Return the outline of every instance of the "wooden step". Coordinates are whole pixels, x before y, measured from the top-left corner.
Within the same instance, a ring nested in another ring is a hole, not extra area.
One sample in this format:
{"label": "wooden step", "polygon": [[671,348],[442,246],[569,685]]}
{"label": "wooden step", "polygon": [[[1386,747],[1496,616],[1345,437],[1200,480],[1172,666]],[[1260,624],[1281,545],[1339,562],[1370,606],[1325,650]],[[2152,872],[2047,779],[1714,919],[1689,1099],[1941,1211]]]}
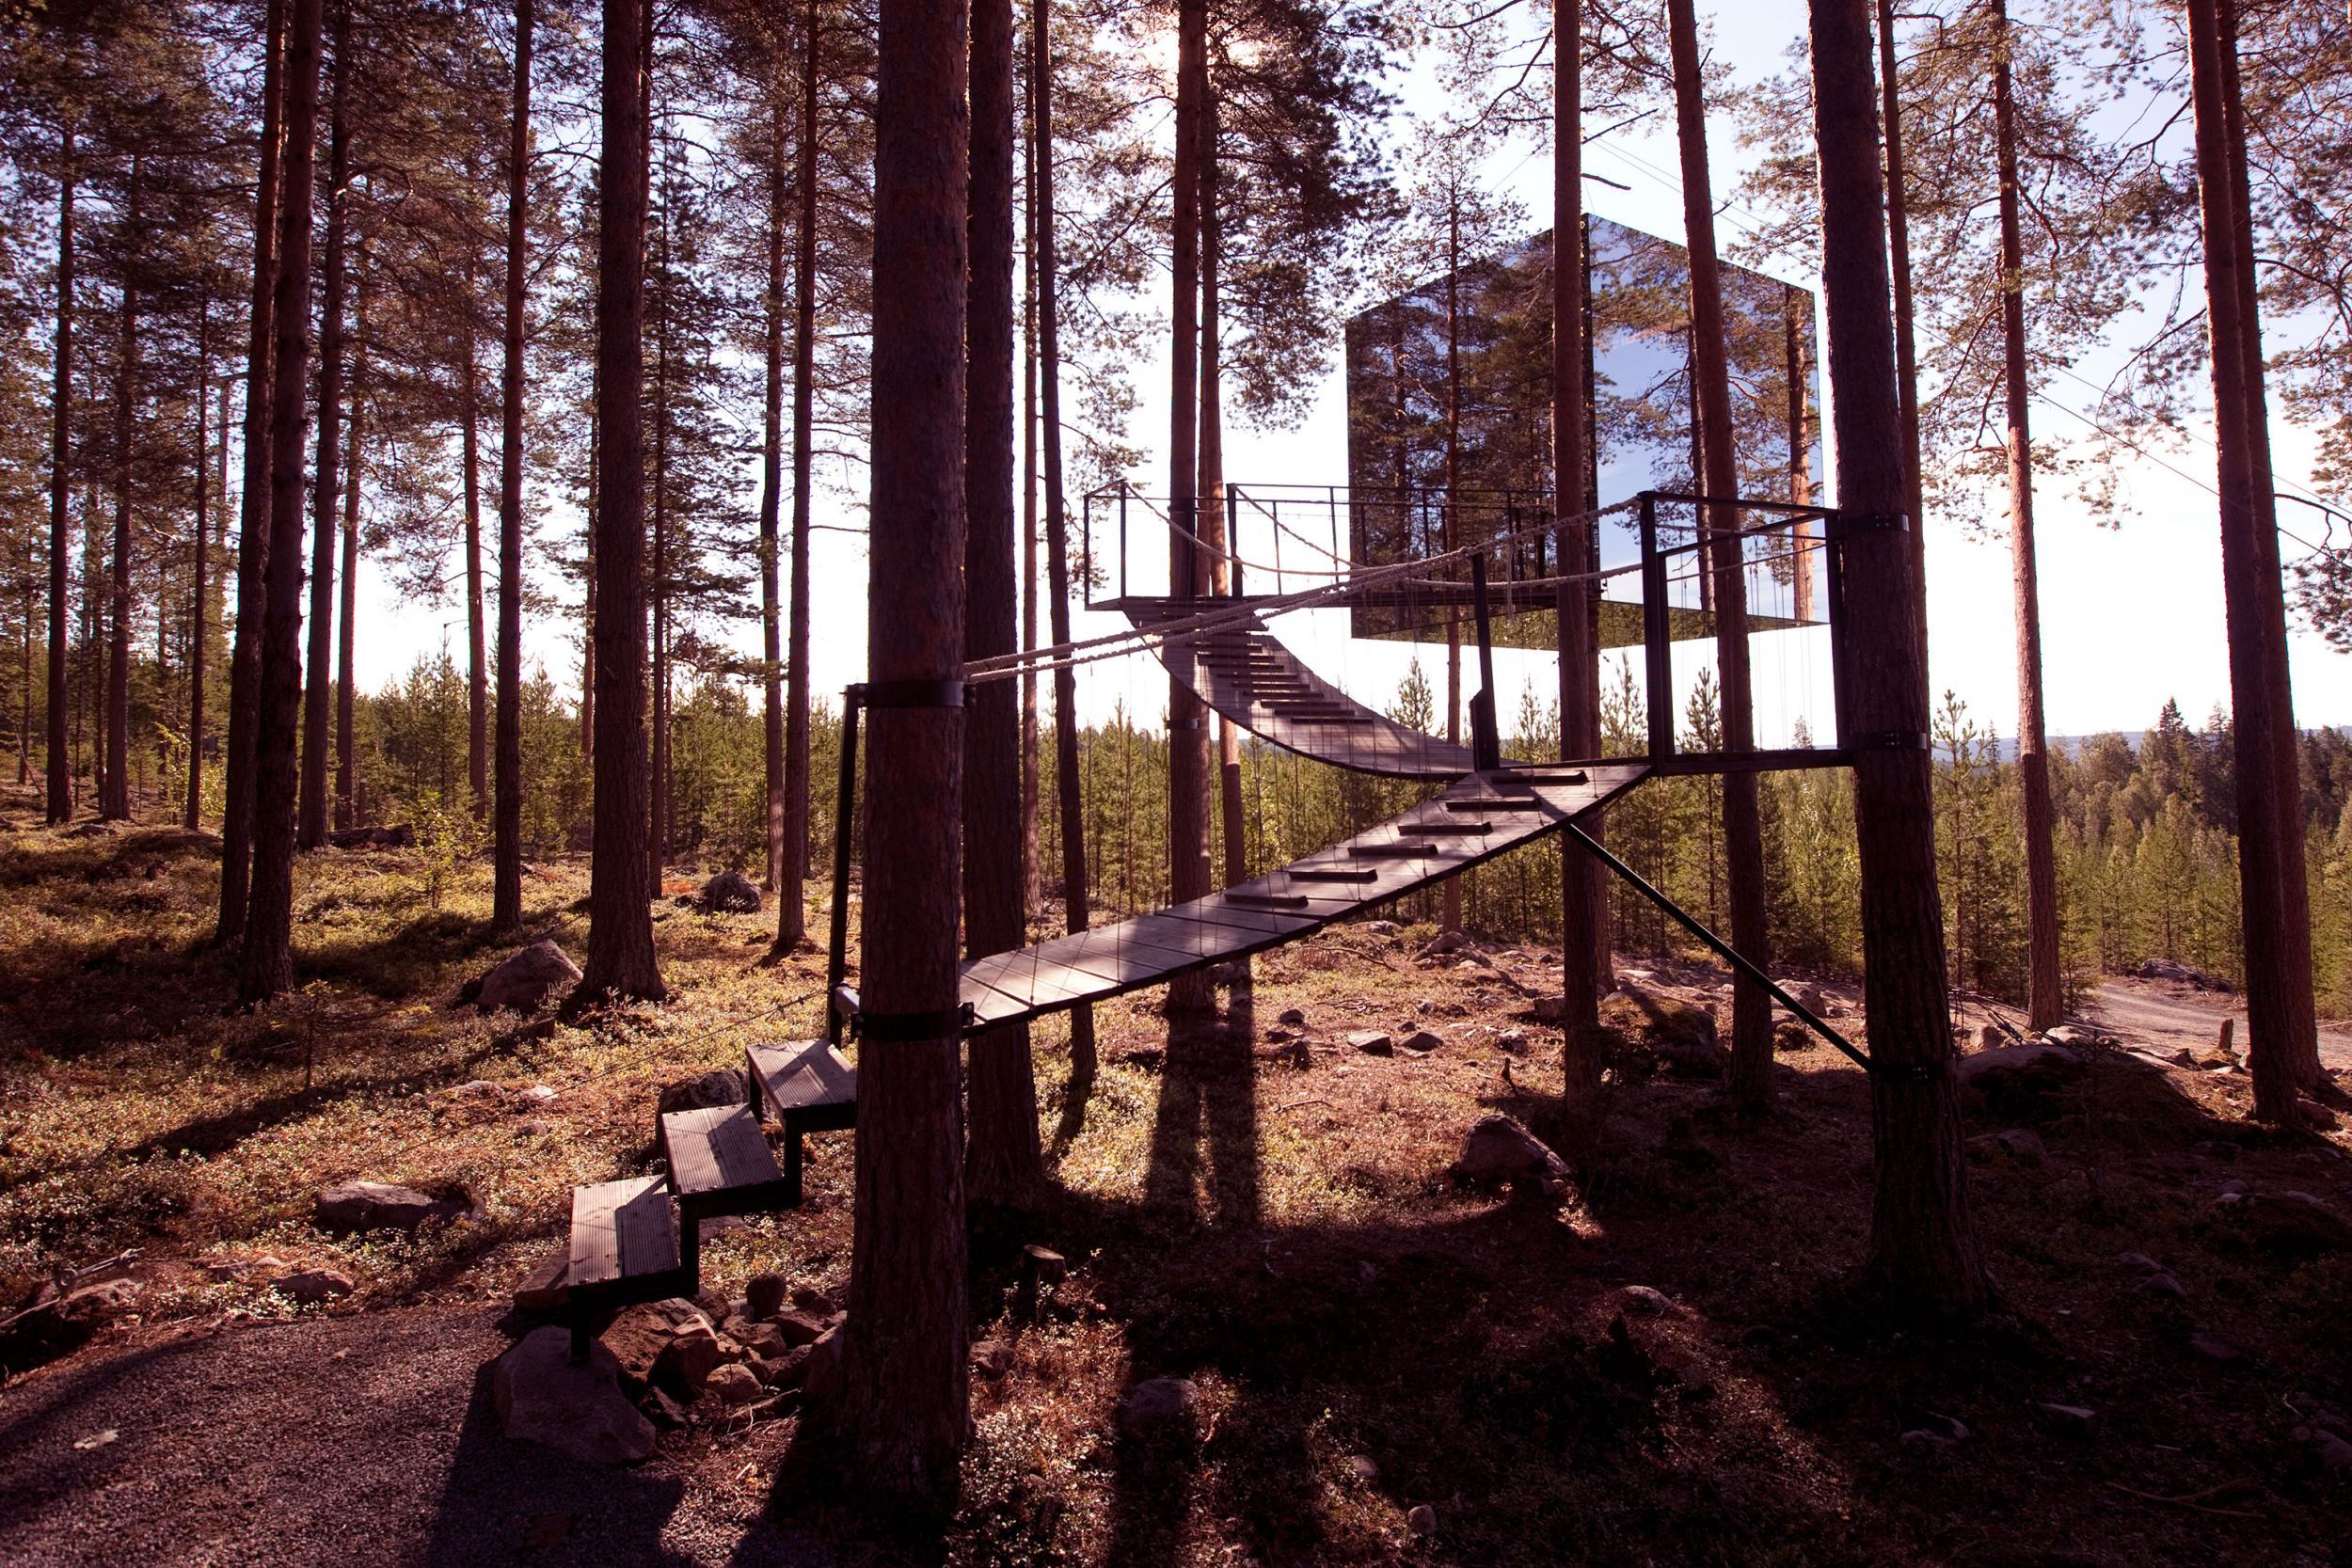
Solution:
{"label": "wooden step", "polygon": [[1287,868],[1284,874],[1294,881],[1345,883],[1368,883],[1377,879],[1378,873],[1371,868],[1331,865]]}
{"label": "wooden step", "polygon": [[573,1300],[593,1296],[625,1299],[654,1299],[692,1291],[693,1284],[681,1254],[678,1219],[664,1178],[659,1175],[626,1179],[574,1188],[566,1286]]}
{"label": "wooden step", "polygon": [[807,1132],[846,1130],[856,1123],[856,1073],[836,1047],[824,1040],[747,1047],[755,1116],[763,1108],[782,1124],[785,1135],[784,1202],[796,1206],[803,1198],[803,1135]]}
{"label": "wooden step", "polygon": [[671,1188],[680,1209],[689,1218],[764,1212],[789,1206],[786,1180],[749,1104],[675,1112],[660,1117],[660,1136],[669,1165]]}
{"label": "wooden step", "polygon": [[1432,842],[1397,842],[1357,845],[1352,848],[1351,853],[1361,858],[1384,858],[1409,859],[1431,858],[1440,853],[1439,846]]}
{"label": "wooden step", "polygon": [[1500,799],[1452,800],[1442,802],[1446,810],[1464,814],[1482,813],[1493,811],[1516,814],[1522,814],[1535,809],[1542,804],[1538,798],[1530,796],[1524,798]]}
{"label": "wooden step", "polygon": [[1442,821],[1413,824],[1410,831],[1423,834],[1452,836],[1486,835],[1493,831],[1493,824],[1486,820],[1470,821]]}
{"label": "wooden step", "polygon": [[1230,892],[1221,895],[1224,902],[1250,909],[1304,910],[1310,902],[1306,895],[1235,892]]}

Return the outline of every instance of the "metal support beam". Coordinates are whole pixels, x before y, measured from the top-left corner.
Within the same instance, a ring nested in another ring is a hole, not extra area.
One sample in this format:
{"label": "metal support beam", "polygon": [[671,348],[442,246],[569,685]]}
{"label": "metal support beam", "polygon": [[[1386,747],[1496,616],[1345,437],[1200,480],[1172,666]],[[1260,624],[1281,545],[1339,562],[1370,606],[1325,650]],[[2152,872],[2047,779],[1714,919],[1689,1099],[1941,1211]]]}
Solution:
{"label": "metal support beam", "polygon": [[848,899],[856,795],[858,732],[865,697],[865,686],[853,684],[845,689],[841,721],[833,888],[826,989],[828,998],[826,1037],[831,1044],[840,1044],[846,1022],[832,1000],[844,987],[847,971]]}

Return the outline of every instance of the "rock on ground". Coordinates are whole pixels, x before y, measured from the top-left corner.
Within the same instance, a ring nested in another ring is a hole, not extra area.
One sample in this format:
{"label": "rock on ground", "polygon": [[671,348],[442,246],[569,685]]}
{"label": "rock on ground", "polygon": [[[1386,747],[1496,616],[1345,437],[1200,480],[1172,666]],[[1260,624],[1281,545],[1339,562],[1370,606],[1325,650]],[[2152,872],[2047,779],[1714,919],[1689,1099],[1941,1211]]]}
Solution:
{"label": "rock on ground", "polygon": [[470,1202],[459,1197],[438,1199],[408,1187],[357,1180],[331,1186],[318,1193],[314,1205],[314,1222],[322,1228],[338,1233],[359,1233],[380,1229],[413,1231],[430,1222],[453,1220],[472,1212]]}
{"label": "rock on ground", "polygon": [[526,946],[484,974],[479,981],[474,999],[478,1007],[485,1012],[504,1008],[529,1013],[536,1010],[556,989],[567,989],[580,977],[580,971],[552,940],[544,940]]}
{"label": "rock on ground", "polygon": [[1518,1197],[1557,1200],[1567,1193],[1571,1175],[1563,1161],[1515,1118],[1501,1114],[1482,1117],[1468,1132],[1456,1168],[1464,1181],[1485,1189],[1507,1184]]}
{"label": "rock on ground", "polygon": [[1979,1108],[2027,1109],[2081,1076],[2089,1068],[2089,1058],[2081,1052],[2058,1044],[2019,1044],[1961,1056],[1955,1064],[1955,1077],[1968,1102]]}
{"label": "rock on ground", "polygon": [[706,912],[727,912],[747,913],[757,912],[762,907],[761,889],[739,872],[729,869],[719,872],[706,882],[699,896],[699,905]]}
{"label": "rock on ground", "polygon": [[571,1360],[569,1332],[559,1326],[535,1329],[498,1360],[493,1376],[492,1400],[508,1438],[539,1443],[587,1462],[612,1465],[634,1463],[652,1453],[656,1429],[621,1391],[618,1368],[612,1353],[600,1344],[593,1345],[587,1363],[576,1365]]}
{"label": "rock on ground", "polygon": [[317,1269],[301,1271],[279,1277],[272,1282],[272,1290],[299,1305],[310,1306],[350,1295],[356,1289],[355,1283],[348,1275],[334,1270]]}
{"label": "rock on ground", "polygon": [[139,1287],[129,1279],[116,1279],[84,1286],[0,1321],[0,1369],[24,1370],[81,1346],[115,1319],[135,1307]]}
{"label": "rock on ground", "polygon": [[748,1084],[743,1071],[734,1069],[716,1069],[696,1076],[670,1084],[661,1090],[658,1099],[658,1114],[666,1115],[684,1110],[706,1109],[745,1102],[749,1097]]}
{"label": "rock on ground", "polygon": [[1133,1441],[1182,1440],[1192,1436],[1197,1401],[1197,1388],[1189,1380],[1173,1377],[1157,1377],[1136,1384],[1120,1403],[1116,1418],[1119,1434]]}
{"label": "rock on ground", "polygon": [[1720,1077],[1729,1059],[1721,1045],[1714,1017],[1696,1005],[1621,980],[1619,988],[1600,1002],[1598,1022],[1628,1043],[1649,1049],[1667,1069],[1684,1076]]}

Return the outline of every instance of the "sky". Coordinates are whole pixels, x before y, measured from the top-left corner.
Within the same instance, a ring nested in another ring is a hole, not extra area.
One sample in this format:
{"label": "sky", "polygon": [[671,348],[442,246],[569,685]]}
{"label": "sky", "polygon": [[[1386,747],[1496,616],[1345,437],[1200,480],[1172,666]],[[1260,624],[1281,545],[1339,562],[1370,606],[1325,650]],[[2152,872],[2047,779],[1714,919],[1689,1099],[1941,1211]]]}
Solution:
{"label": "sky", "polygon": [[[2229,696],[2210,438],[2196,435],[2180,448],[2128,460],[2120,476],[2123,521],[2107,527],[2056,482],[2041,486],[2036,499],[2048,732],[2056,736],[2147,729],[2169,698],[2197,722]],[[2006,736],[2016,728],[2010,556],[1998,499],[1989,497],[1974,528],[1938,517],[1927,528],[1931,682],[1959,696],[1978,721]],[[820,698],[863,676],[866,616],[864,540],[862,531],[863,472],[845,471],[816,497],[814,546],[813,681]],[[1295,428],[1255,432],[1227,420],[1227,473],[1235,483],[1345,483],[1345,405],[1335,320],[1330,360]],[[1586,182],[1587,208],[1606,217],[1677,240],[1682,224],[1672,126],[1656,118],[1589,144]],[[378,689],[444,647],[463,659],[463,606],[400,598],[383,572],[362,567],[360,682]],[[1757,640],[1756,690],[1759,743],[1782,741],[1797,718],[1826,731],[1828,669],[1824,631],[1774,633]],[[1416,649],[1348,640],[1343,613],[1312,612],[1283,618],[1277,629],[1321,673],[1375,707],[1388,707]],[[1756,0],[1713,13],[1714,50],[1742,81],[1780,69],[1805,19],[1803,0]],[[2291,622],[2290,654],[2297,720],[2307,725],[2352,723],[2352,659]],[[1148,659],[1130,658],[1080,671],[1081,720],[1097,722],[1118,709],[1154,724],[1166,700],[1167,676]],[[1148,455],[1131,479],[1146,494],[1166,493],[1167,369],[1164,356],[1133,367],[1139,397],[1129,436]],[[1538,230],[1549,226],[1549,158],[1520,145],[1489,160],[1489,182],[1519,198]],[[526,661],[542,664],[562,688],[578,685],[577,623],[543,621],[526,630]],[[2088,434],[2077,414],[2096,399],[2090,384],[2061,379],[2034,407],[2037,438]],[[1507,729],[1522,688],[1553,689],[1553,660],[1507,651],[1498,655],[1499,706]],[[2282,483],[2307,483],[2313,439],[2273,415],[2274,459]],[[1735,187],[1741,157],[1734,126],[1719,115],[1709,124],[1719,207]],[[1400,119],[1443,113],[1441,91],[1425,67],[1401,82]],[[1686,690],[1708,657],[1702,646],[1677,648],[1677,687]],[[1073,634],[1081,639],[1124,628],[1121,617],[1079,612]],[[1718,218],[1724,244],[1735,243],[1748,215],[1730,206]],[[1808,287],[1818,281],[1795,262],[1765,269]],[[756,620],[731,627],[733,641],[755,648]],[[555,509],[546,527],[577,530],[578,515]],[[1417,650],[1434,678],[1444,653]],[[1151,572],[1165,573],[1165,553],[1154,544]],[[2091,385],[2101,376],[2096,364],[2080,368]]]}

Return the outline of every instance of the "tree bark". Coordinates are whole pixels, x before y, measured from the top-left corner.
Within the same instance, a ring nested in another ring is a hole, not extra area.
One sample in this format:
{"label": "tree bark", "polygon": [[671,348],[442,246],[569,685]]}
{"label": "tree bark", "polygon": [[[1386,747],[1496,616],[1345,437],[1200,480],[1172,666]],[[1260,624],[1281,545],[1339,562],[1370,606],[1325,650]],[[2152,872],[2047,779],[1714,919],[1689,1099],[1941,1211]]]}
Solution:
{"label": "tree bark", "polygon": [[655,249],[660,260],[659,283],[651,297],[655,356],[650,404],[653,421],[650,485],[652,558],[651,767],[646,896],[658,899],[662,892],[662,875],[671,845],[673,765],[670,595],[672,585],[669,460],[673,412],[670,392],[673,263],[669,166],[664,166],[664,192]]}
{"label": "tree bark", "polygon": [[1917,622],[1922,708],[1930,703],[1923,482],[1912,270],[1909,251],[1907,174],[1902,148],[1899,63],[1895,45],[1893,0],[1876,0],[1885,202],[1891,261],[1899,404],[1913,581],[1917,597],[1913,610]]}
{"label": "tree bark", "polygon": [[[1024,179],[1023,319],[1021,330],[1023,371],[1022,439],[1021,648],[1028,653],[1038,646],[1038,531],[1039,527],[1037,292],[1035,229],[1035,143],[1033,117],[1023,117],[1028,132],[1023,138]],[[1021,841],[1023,900],[1025,911],[1034,911],[1042,900],[1039,854],[1040,784],[1038,673],[1034,663],[1024,665],[1020,677]]]}
{"label": "tree bark", "polygon": [[348,219],[351,2],[338,0],[332,27],[326,243],[324,253],[318,381],[317,466],[311,499],[314,510],[296,847],[304,850],[320,847],[326,840],[334,608],[344,341],[345,262]]}
{"label": "tree bark", "polygon": [[780,577],[780,532],[783,454],[783,388],[787,131],[783,105],[771,89],[765,244],[762,470],[758,522],[762,626],[762,705],[766,863],[766,884],[772,893],[783,885],[787,826]]}
{"label": "tree bark", "polygon": [[[1669,10],[1691,286],[1693,354],[1706,493],[1718,499],[1737,496],[1739,480],[1706,130],[1704,87],[1692,0],[1670,0]],[[1714,506],[1708,529],[1724,747],[1730,753],[1750,752],[1754,742],[1742,515],[1738,507]],[[1723,776],[1721,800],[1733,945],[1760,968],[1770,963],[1764,861],[1756,776],[1736,768]],[[1731,1090],[1735,1105],[1750,1116],[1767,1111],[1772,1100],[1772,998],[1762,987],[1742,976],[1735,980]]]}
{"label": "tree bark", "polygon": [[[1784,289],[1782,307],[1784,336],[1788,491],[1790,503],[1801,506],[1812,505],[1806,339],[1810,310],[1800,316],[1799,301],[1806,296],[1792,285]],[[1802,517],[1790,524],[1793,556],[1790,565],[1793,616],[1799,623],[1810,622],[1814,613],[1814,569],[1818,562],[1813,520]]]}
{"label": "tree bark", "polygon": [[[872,349],[870,679],[939,683],[960,678],[963,651],[963,451],[967,140],[965,8],[919,0],[882,0],[880,17],[874,216],[874,295],[894,305],[875,318]],[[959,1457],[971,1433],[960,1072],[952,1028],[935,1039],[889,1044],[862,1057],[851,1274],[840,1392],[816,1414],[839,1433],[841,1463],[866,1491],[943,1518],[954,1504]],[[867,716],[868,774],[866,832],[862,1002],[870,1016],[947,1015],[957,1005],[962,713],[950,707],[882,707]]]}
{"label": "tree bark", "polygon": [[810,536],[813,451],[819,14],[817,0],[809,0],[804,16],[798,206],[794,275],[794,372],[793,451],[794,488],[788,610],[790,624],[786,678],[785,830],[786,851],[778,891],[777,952],[790,952],[805,940],[805,877],[810,808]]}
{"label": "tree bark", "polygon": [[256,735],[254,847],[250,895],[239,966],[238,997],[248,1006],[275,997],[293,986],[291,934],[296,754],[300,725],[304,505],[303,463],[310,341],[309,312],[315,144],[319,105],[322,0],[293,0],[285,59],[284,146],[277,277],[272,309],[274,343],[271,393],[269,541],[263,577],[261,687]]}
{"label": "tree bark", "polygon": [[2224,597],[2232,685],[2233,746],[2238,797],[2240,883],[2255,1119],[2296,1126],[2300,1036],[2310,1005],[2308,940],[2296,953],[2288,899],[2304,885],[2305,864],[2287,825],[2300,826],[2299,777],[2281,768],[2276,731],[2293,729],[2291,711],[2282,708],[2283,610],[2276,562],[2275,529],[2265,529],[2257,495],[2265,479],[2256,457],[2256,382],[2262,374],[2258,331],[2245,321],[2250,289],[2243,274],[2251,261],[2241,240],[2223,56],[2230,48],[2217,0],[2189,0],[2187,17],[2216,414]]}
{"label": "tree bark", "polygon": [[[356,577],[359,549],[359,517],[364,388],[362,347],[354,347],[351,358],[342,542],[337,627],[337,674],[335,697],[335,823],[341,829],[358,824],[358,771],[356,732],[356,616],[358,606]],[[360,346],[365,344],[368,295],[363,245],[355,259],[354,335]]]}
{"label": "tree bark", "polygon": [[[1072,641],[1066,506],[1060,425],[1058,310],[1052,84],[1052,0],[1033,0],[1030,81],[1038,152],[1036,191],[1040,343],[1049,635],[1057,647]],[[1066,929],[1073,933],[1087,929],[1090,920],[1089,869],[1073,669],[1062,664],[1053,672],[1057,802]],[[1083,1004],[1071,1010],[1070,1065],[1057,1132],[1057,1142],[1067,1143],[1080,1132],[1098,1066],[1092,1007]]]}
{"label": "tree bark", "polygon": [[1994,0],[1995,48],[1993,72],[1996,130],[2005,388],[2018,702],[2018,769],[2022,795],[2028,904],[2028,1027],[2040,1032],[2058,1025],[2064,1016],[2053,809],[2049,784],[2034,525],[2027,344],[2024,303],[2021,195],[2010,58],[2010,34],[2006,0]]}
{"label": "tree bark", "polygon": [[50,488],[50,527],[48,566],[45,782],[45,820],[54,826],[70,820],[73,803],[73,782],[69,733],[70,588],[72,374],[72,341],[75,248],[74,206],[78,174],[74,127],[69,119],[60,133],[59,190]]}
{"label": "tree bark", "polygon": [[[1013,516],[1014,39],[1011,0],[972,0],[970,11],[967,353],[963,436],[964,537],[964,658],[970,662],[1017,652],[1016,536]],[[969,958],[1019,949],[1026,937],[1020,833],[1004,831],[1022,812],[1017,682],[1000,679],[969,686],[965,701],[962,792],[964,931]],[[970,1137],[966,1168],[967,1201],[1019,1209],[1032,1202],[1044,1181],[1027,1027],[1025,1023],[979,1032],[968,1042]]]}
{"label": "tree bark", "polygon": [[[1841,659],[1840,736],[1873,739],[1856,750],[1853,766],[1873,1106],[1875,1195],[1867,1278],[1900,1305],[1960,1313],[1982,1308],[1993,1294],[1970,1221],[1961,1140],[1933,838],[1933,808],[1913,556],[1904,538],[1888,529],[1862,529],[1839,546],[1846,611]],[[1828,358],[1840,505],[1858,515],[1899,514],[1906,502],[1875,108],[1868,0],[1808,0],[1820,173]]]}
{"label": "tree bark", "polygon": [[[1588,399],[1583,286],[1585,238],[1581,201],[1581,0],[1552,0],[1555,55],[1553,117],[1552,467],[1560,577],[1555,604],[1558,627],[1561,752],[1564,759],[1597,758],[1599,753],[1597,633],[1589,584],[1580,578],[1597,568],[1596,525],[1581,519],[1588,459],[1585,443]],[[1564,837],[1561,849],[1564,953],[1562,1146],[1577,1164],[1588,1164],[1597,1150],[1600,1119],[1601,1041],[1597,1011],[1605,978],[1606,909],[1597,884],[1604,868]]]}
{"label": "tree bark", "polygon": [[575,1010],[612,995],[655,1000],[667,995],[657,963],[645,882],[648,817],[643,411],[644,245],[647,207],[648,119],[642,89],[647,67],[644,9],[639,0],[604,0],[600,105],[604,138],[600,178],[597,316],[598,461],[594,576],[597,605],[593,632],[596,692],[590,929],[583,973],[566,1006]]}
{"label": "tree bark", "polygon": [[283,78],[288,0],[267,0],[265,61],[254,226],[254,250],[243,436],[243,466],[235,628],[231,649],[230,711],[224,765],[223,855],[215,942],[224,945],[242,937],[248,908],[255,819],[264,581],[273,488],[271,426],[278,214],[285,104]]}
{"label": "tree bark", "polygon": [[[2238,316],[2247,400],[2248,460],[2250,467],[2264,594],[2263,625],[2270,679],[2273,720],[2268,728],[2278,771],[2280,858],[2283,867],[2306,866],[2299,731],[2294,721],[2280,555],[2255,253],[2253,245],[2247,135],[2238,69],[2238,0],[2217,0],[2218,59],[2232,188],[2240,307]],[[2287,1049],[2299,1086],[2316,1090],[2327,1082],[2318,1055],[2307,876],[2290,873],[2280,882],[2284,933],[2281,948],[2291,1013],[2287,1021]]]}
{"label": "tree bark", "polygon": [[[1170,418],[1170,595],[1180,601],[1197,598],[1207,578],[1201,552],[1188,536],[1197,520],[1200,188],[1206,79],[1206,0],[1179,0],[1172,240],[1173,280]],[[1168,845],[1171,903],[1184,903],[1211,892],[1207,843],[1205,707],[1184,681],[1171,675],[1169,697]],[[1170,1013],[1200,1012],[1210,1005],[1212,993],[1205,971],[1195,971],[1169,983],[1167,1004]]]}
{"label": "tree bark", "polygon": [[470,244],[464,270],[465,288],[460,336],[459,397],[461,479],[464,522],[464,565],[468,625],[468,779],[470,811],[477,821],[487,816],[489,805],[487,768],[487,687],[480,471],[480,417],[478,347],[475,324],[477,291]]}
{"label": "tree bark", "polygon": [[[138,366],[136,255],[124,254],[117,372],[116,493],[108,618],[108,674],[105,686],[104,759],[101,774],[100,815],[104,819],[128,819],[130,813],[128,768],[131,588],[130,573],[133,453]],[[142,182],[140,158],[133,156],[125,221],[135,247]]]}
{"label": "tree bark", "polygon": [[497,657],[492,928],[499,931],[519,930],[522,921],[520,639],[523,589],[525,355],[530,253],[528,237],[533,0],[515,0],[516,50],[509,130],[508,200],[501,382],[501,438],[499,563],[500,586]]}
{"label": "tree bark", "polygon": [[[1212,90],[1202,103],[1200,217],[1200,409],[1198,465],[1199,535],[1210,545],[1211,592],[1219,598],[1232,594],[1233,542],[1228,537],[1222,428],[1221,297],[1222,227],[1219,213],[1218,103]],[[1216,721],[1219,808],[1224,866],[1222,883],[1228,887],[1248,880],[1239,730],[1221,714]]]}
{"label": "tree bark", "polygon": [[[205,708],[206,657],[210,625],[209,584],[210,483],[208,413],[210,336],[209,296],[199,301],[194,404],[197,420],[195,467],[195,515],[192,541],[191,627],[188,656],[188,764],[182,826],[192,832],[199,826]],[[29,735],[20,739],[20,759],[29,745]]]}
{"label": "tree bark", "polygon": [[[1461,265],[1459,221],[1459,170],[1455,171],[1448,189],[1446,275],[1446,387],[1444,445],[1445,477],[1444,547],[1449,550],[1462,546],[1459,524],[1460,448],[1459,272]],[[1449,604],[1446,614],[1446,684],[1445,739],[1458,744],[1462,702],[1462,656],[1459,611]],[[1442,930],[1458,931],[1462,923],[1462,877],[1448,877],[1441,886],[1440,921]]]}

